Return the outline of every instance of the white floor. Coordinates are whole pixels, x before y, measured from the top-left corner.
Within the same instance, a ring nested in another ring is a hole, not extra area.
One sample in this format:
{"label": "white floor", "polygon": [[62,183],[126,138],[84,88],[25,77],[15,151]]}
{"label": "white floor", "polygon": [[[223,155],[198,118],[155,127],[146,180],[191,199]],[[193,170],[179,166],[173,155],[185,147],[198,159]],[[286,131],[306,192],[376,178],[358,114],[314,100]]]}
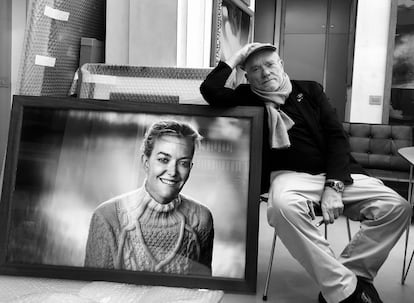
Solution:
{"label": "white floor", "polygon": [[[288,303],[317,303],[317,297],[319,290],[303,269],[289,254],[282,243],[278,240],[277,244],[268,298],[267,302]],[[385,303],[408,303],[414,302],[414,263],[408,275],[405,285],[400,284],[403,259],[403,254],[405,239],[405,234],[391,252],[388,259],[380,271],[375,284],[382,298]],[[80,281],[17,277],[0,276],[0,302],[7,303],[25,294],[62,291],[68,294],[77,294],[90,282]],[[242,294],[226,293],[220,303],[257,303],[262,302],[262,295],[268,264],[271,243],[273,232],[266,220],[266,205],[262,204],[260,208],[260,219],[258,265],[257,294]],[[344,218],[340,218],[334,225],[329,226],[327,239],[331,241],[333,249],[338,255],[347,242],[346,222]],[[412,225],[410,235],[409,256],[414,248],[414,225]],[[351,228],[354,232],[359,228],[358,223],[352,222]],[[59,300],[53,302],[70,302]],[[118,286],[111,285],[114,287],[119,290]],[[122,292],[123,297],[128,294]],[[42,301],[29,301],[33,302],[44,302]]]}
{"label": "white floor", "polygon": [[[276,302],[280,303],[289,302],[295,303],[318,302],[317,297],[319,291],[317,287],[295,259],[291,257],[282,243],[278,241],[276,246],[276,250],[267,302]],[[384,303],[403,303],[414,302],[414,264],[410,270],[405,284],[401,285],[401,277],[405,239],[405,233],[391,252],[389,257],[376,278],[375,285]],[[265,281],[273,232],[266,220],[266,205],[262,203],[260,211],[259,251],[258,256],[258,269],[257,294],[225,294],[222,303],[243,303],[262,302],[262,294]],[[346,223],[344,218],[340,218],[334,225],[330,225],[328,231],[328,239],[331,243],[334,251],[339,254],[347,242]],[[414,225],[410,230],[409,256],[414,248]],[[351,230],[356,231],[359,227],[357,222],[351,222]]]}

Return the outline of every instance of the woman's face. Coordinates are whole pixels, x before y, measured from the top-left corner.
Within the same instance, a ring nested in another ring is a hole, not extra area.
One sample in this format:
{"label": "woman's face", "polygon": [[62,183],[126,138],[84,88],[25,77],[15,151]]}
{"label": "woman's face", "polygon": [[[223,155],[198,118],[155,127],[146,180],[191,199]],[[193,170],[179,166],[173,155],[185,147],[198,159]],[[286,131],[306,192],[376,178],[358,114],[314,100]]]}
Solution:
{"label": "woman's face", "polygon": [[164,135],[156,140],[150,157],[143,155],[142,159],[147,178],[145,186],[149,194],[159,203],[164,204],[168,203],[178,196],[189,176],[192,166],[192,161],[194,150],[194,146],[191,139],[178,137],[169,135]]}

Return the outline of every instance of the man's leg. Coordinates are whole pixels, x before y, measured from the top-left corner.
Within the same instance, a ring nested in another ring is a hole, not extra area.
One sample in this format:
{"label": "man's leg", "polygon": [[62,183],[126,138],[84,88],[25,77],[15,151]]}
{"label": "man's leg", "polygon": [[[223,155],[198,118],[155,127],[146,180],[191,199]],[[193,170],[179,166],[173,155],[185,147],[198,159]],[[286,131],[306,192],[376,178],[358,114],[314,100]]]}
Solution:
{"label": "man's leg", "polygon": [[354,220],[361,221],[361,228],[353,237],[351,241],[346,247],[339,258],[339,261],[358,275],[363,277],[372,282],[378,271],[385,261],[389,253],[405,230],[411,215],[411,208],[408,202],[394,191],[386,186],[378,179],[362,175],[351,175],[355,182],[351,185],[347,186],[343,194],[344,210],[344,215]]}
{"label": "man's leg", "polygon": [[273,181],[269,192],[268,211],[267,213],[269,224],[275,228],[278,235],[281,240],[291,254],[305,269],[320,287],[325,298],[329,302],[339,302],[350,296],[354,292],[357,282],[356,275],[335,258],[334,254],[325,238],[315,225],[310,216],[307,200],[319,202],[324,187],[325,175],[312,175],[304,173],[288,172],[280,172]]}

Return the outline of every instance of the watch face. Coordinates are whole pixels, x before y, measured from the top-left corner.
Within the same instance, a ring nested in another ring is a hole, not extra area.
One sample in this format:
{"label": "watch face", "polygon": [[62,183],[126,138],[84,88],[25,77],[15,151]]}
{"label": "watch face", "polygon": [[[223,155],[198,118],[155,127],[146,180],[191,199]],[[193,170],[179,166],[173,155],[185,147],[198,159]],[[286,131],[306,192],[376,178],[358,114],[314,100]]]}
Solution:
{"label": "watch face", "polygon": [[344,190],[344,183],[340,181],[329,181],[325,183],[327,184],[326,185],[332,188],[338,192],[343,192]]}
{"label": "watch face", "polygon": [[339,190],[342,191],[344,190],[344,184],[341,182],[336,182],[336,184]]}

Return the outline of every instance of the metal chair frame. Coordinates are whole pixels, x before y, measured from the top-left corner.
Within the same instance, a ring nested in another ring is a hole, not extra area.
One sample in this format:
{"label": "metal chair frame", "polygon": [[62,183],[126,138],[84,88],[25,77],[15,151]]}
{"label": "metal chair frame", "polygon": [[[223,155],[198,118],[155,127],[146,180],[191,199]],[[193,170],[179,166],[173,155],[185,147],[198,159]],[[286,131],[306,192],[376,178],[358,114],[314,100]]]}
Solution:
{"label": "metal chair frame", "polygon": [[[409,236],[411,221],[407,224],[405,243],[404,253],[403,266],[402,271],[401,284],[404,285],[414,256],[414,249],[413,251],[408,264],[406,268],[406,262],[407,252],[408,248]],[[410,204],[413,209],[412,195],[413,185],[412,181],[413,179],[413,165],[410,165],[409,181],[408,190],[408,201]]]}

